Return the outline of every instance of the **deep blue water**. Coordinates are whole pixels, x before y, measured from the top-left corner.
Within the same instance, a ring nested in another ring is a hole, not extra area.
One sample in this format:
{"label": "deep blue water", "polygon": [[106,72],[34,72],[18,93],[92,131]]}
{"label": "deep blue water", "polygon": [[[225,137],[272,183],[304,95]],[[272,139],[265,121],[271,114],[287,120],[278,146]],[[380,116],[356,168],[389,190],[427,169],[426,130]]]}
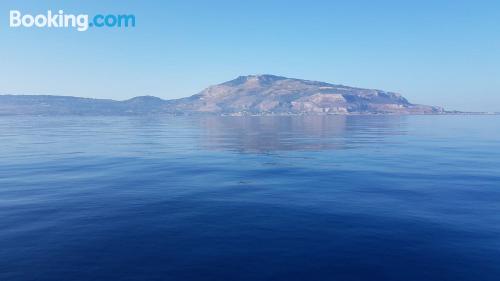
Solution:
{"label": "deep blue water", "polygon": [[307,280],[454,280],[500,280],[500,116],[332,116],[320,117],[0,117],[0,280]]}

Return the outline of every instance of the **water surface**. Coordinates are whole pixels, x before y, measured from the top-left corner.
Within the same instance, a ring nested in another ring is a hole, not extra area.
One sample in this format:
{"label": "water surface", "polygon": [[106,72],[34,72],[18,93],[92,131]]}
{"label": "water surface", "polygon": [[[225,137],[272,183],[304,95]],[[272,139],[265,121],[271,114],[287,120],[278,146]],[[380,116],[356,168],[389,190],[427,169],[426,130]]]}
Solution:
{"label": "water surface", "polygon": [[0,117],[0,280],[351,280],[500,280],[500,118],[495,116],[324,116],[315,117]]}

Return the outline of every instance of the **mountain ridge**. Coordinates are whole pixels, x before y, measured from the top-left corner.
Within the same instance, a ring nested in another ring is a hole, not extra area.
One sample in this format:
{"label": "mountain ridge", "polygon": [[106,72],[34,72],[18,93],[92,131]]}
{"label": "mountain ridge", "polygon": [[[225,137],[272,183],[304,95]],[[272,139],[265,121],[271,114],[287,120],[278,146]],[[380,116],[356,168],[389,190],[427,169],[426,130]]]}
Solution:
{"label": "mountain ridge", "polygon": [[366,89],[317,81],[298,79],[268,74],[240,76],[232,80],[208,87],[199,93],[185,98],[166,100],[153,96],[140,96],[121,101],[106,99],[85,98],[68,96],[42,95],[0,95],[0,115],[64,115],[68,114],[83,115],[129,115],[162,114],[190,115],[197,114],[232,115],[291,115],[314,114],[442,114],[446,112],[442,107],[421,105],[411,103],[399,93],[373,89]]}
{"label": "mountain ridge", "polygon": [[270,75],[249,75],[238,77],[230,81],[209,87],[198,94],[187,98],[175,100],[175,108],[184,112],[198,112],[241,115],[246,114],[343,114],[366,113],[398,113],[403,114],[413,113],[417,114],[445,112],[439,107],[413,104],[397,93],[380,90],[359,88],[323,82]]}

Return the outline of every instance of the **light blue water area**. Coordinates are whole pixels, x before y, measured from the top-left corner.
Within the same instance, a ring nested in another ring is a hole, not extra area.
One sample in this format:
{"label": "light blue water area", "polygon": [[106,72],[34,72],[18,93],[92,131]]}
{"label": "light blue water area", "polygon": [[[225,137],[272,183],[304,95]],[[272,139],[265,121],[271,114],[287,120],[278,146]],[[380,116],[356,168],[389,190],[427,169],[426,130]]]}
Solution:
{"label": "light blue water area", "polygon": [[257,117],[0,117],[0,280],[344,280],[500,280],[500,118],[496,116],[359,116]]}

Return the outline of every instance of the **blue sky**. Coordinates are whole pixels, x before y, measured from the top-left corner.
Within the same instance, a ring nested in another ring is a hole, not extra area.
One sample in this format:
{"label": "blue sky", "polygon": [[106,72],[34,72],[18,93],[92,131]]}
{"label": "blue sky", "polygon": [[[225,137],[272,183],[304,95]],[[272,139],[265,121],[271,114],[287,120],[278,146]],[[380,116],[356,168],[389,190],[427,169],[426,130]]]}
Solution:
{"label": "blue sky", "polygon": [[[0,94],[49,94],[121,99],[147,94],[167,98],[177,98],[195,94],[207,86],[230,80],[240,75],[255,74],[271,74],[400,92],[412,102],[444,106],[448,109],[500,111],[500,1],[282,1],[188,1],[8,1],[0,2]],[[11,9],[33,14],[62,9],[67,13],[136,14],[137,27],[129,29],[94,29],[84,32],[60,29],[10,29],[8,16]]]}

